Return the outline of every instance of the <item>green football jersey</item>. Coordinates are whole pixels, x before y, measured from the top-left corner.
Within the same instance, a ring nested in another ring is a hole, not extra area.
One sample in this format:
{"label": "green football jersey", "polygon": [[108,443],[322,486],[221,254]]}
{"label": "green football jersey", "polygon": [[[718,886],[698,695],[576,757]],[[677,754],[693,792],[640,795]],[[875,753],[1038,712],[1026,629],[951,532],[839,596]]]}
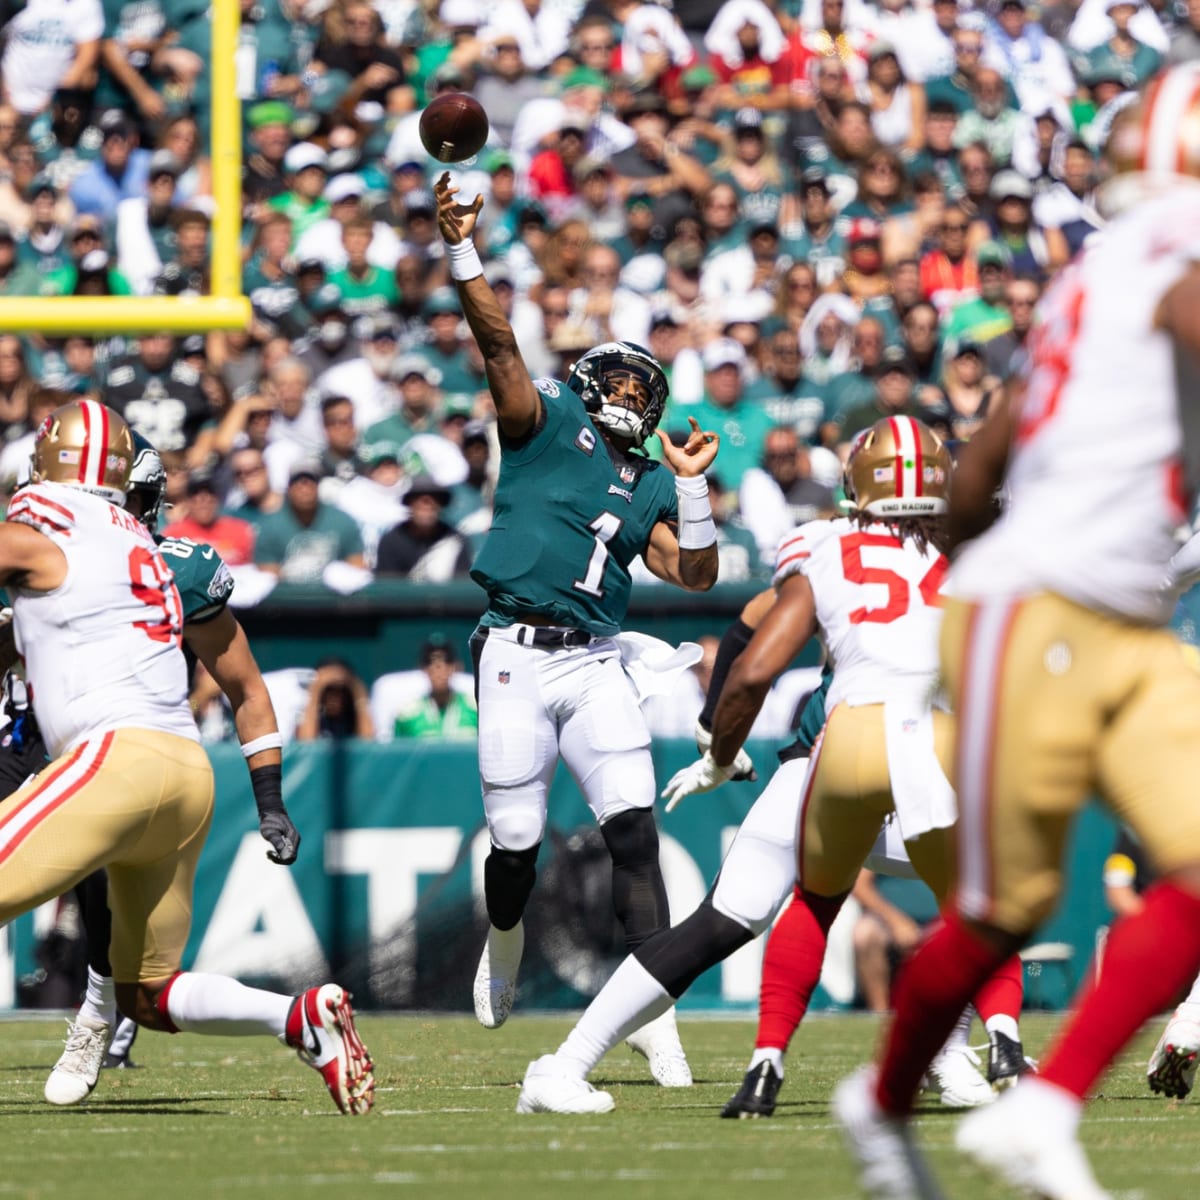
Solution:
{"label": "green football jersey", "polygon": [[606,636],[618,633],[628,606],[631,584],[629,563],[644,551],[655,523],[678,519],[674,476],[666,467],[648,460],[615,463],[578,395],[560,382],[541,378],[535,382],[546,410],[545,424],[531,439],[516,447],[502,443],[500,474],[495,494],[493,525],[470,575],[488,592],[489,606],[481,622],[486,626],[510,625],[519,613],[538,613],[559,624]]}
{"label": "green football jersey", "polygon": [[234,581],[228,567],[213,547],[187,538],[164,538],[157,546],[172,570],[181,600],[185,625],[201,623],[213,619],[225,608],[234,588]]}
{"label": "green football jersey", "polygon": [[801,744],[807,746],[810,752],[826,721],[826,699],[833,677],[833,670],[827,665],[823,673],[820,685],[810,695],[801,713],[797,731],[797,741]]}

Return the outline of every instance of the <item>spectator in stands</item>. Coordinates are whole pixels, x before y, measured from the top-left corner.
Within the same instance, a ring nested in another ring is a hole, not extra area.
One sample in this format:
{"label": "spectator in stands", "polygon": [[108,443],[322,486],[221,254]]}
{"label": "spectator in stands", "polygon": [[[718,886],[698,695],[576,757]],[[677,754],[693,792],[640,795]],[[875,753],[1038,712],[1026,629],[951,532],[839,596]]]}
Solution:
{"label": "spectator in stands", "polygon": [[340,487],[355,479],[365,468],[359,432],[355,427],[353,402],[346,396],[329,395],[321,399],[319,407],[324,444],[320,449],[319,456],[323,470],[322,499],[334,500]]}
{"label": "spectator in stands", "polygon": [[265,100],[253,105],[247,110],[246,119],[249,132],[247,140],[249,151],[243,170],[243,197],[246,204],[256,206],[282,195],[288,190],[285,175],[285,156],[291,144],[290,126],[294,116],[292,108],[281,101]]}
{"label": "spectator in stands", "polygon": [[409,513],[408,518],[383,535],[379,543],[376,571],[379,576],[400,575],[415,581],[445,582],[452,578],[465,576],[469,570],[471,558],[467,541],[442,517],[452,498],[449,489],[438,484],[428,476],[419,476],[412,481],[404,497]]}
{"label": "spectator in stands", "polygon": [[[4,445],[0,455],[0,487],[9,494],[29,481],[31,456],[33,451],[36,431],[44,419],[58,407],[75,399],[71,394],[54,387],[39,386],[33,388],[28,396],[25,420],[16,422],[0,421],[4,436]],[[16,338],[0,337],[0,375],[4,374],[4,368],[9,350],[5,343],[16,342]]]}
{"label": "spectator in stands", "polygon": [[369,696],[364,682],[344,660],[337,658],[324,658],[317,663],[313,679],[308,689],[306,704],[295,731],[295,741],[310,741],[328,738],[356,738],[368,740],[374,737],[374,728],[370,713]]}
{"label": "spectator in stands", "polygon": [[418,656],[418,665],[428,678],[428,692],[414,698],[396,713],[391,736],[397,739],[425,739],[474,738],[478,730],[478,714],[473,695],[469,692],[455,689],[452,684],[455,673],[461,670],[461,665],[448,641],[436,635],[422,644]]}
{"label": "spectator in stands", "polygon": [[729,183],[733,187],[738,198],[740,216],[747,226],[761,220],[771,224],[778,224],[785,185],[782,167],[764,127],[762,114],[757,108],[745,107],[735,114],[732,130],[732,141],[724,139],[723,152],[711,166],[713,181]]}
{"label": "spectator in stands", "polygon": [[918,151],[922,145],[926,106],[925,92],[920,83],[910,82],[902,69],[896,46],[880,37],[868,49],[867,87],[870,99],[872,129],[881,145],[911,152]]}
{"label": "spectator in stands", "polygon": [[1011,277],[1012,258],[1006,246],[997,241],[986,241],[975,250],[980,292],[979,296],[961,303],[952,309],[945,323],[943,334],[945,338],[958,337],[968,334],[978,343],[983,344],[1011,328],[1011,317],[1003,305],[1005,285]]}
{"label": "spectator in stands", "polygon": [[1033,202],[1033,216],[1037,225],[1058,232],[1066,243],[1065,253],[1071,258],[1079,251],[1087,239],[1102,226],[1102,221],[1094,205],[1093,186],[1096,181],[1097,164],[1089,148],[1080,140],[1073,140],[1064,148],[1061,178],[1050,187],[1036,195]]}
{"label": "spectator in stands", "polygon": [[485,386],[482,371],[472,364],[466,348],[461,305],[454,289],[448,287],[437,289],[427,297],[422,310],[429,327],[429,342],[415,348],[414,353],[423,358],[440,373],[439,385],[446,392],[474,393]]}
{"label": "spectator in stands", "polygon": [[110,360],[104,382],[105,402],[126,419],[132,428],[145,437],[160,451],[184,451],[193,446],[200,429],[210,419],[211,409],[201,387],[199,372],[181,358],[177,341],[171,334],[155,333],[138,337],[133,350]]}
{"label": "spectator in stands", "polygon": [[289,252],[292,239],[291,219],[279,212],[268,212],[257,226],[251,246],[251,257],[243,269],[242,286],[253,307],[255,317],[273,330],[290,339],[298,338],[308,331],[312,319],[301,299],[299,282]]}
{"label": "spectator in stands", "polygon": [[83,0],[67,9],[55,0],[32,0],[23,7],[6,12],[5,45],[0,64],[4,100],[26,118],[37,114],[48,106],[57,89],[78,89],[89,91],[95,87],[104,23],[104,13],[99,0]]}
{"label": "spectator in stands", "polygon": [[336,488],[336,494],[328,486],[329,480],[322,481],[321,495],[354,519],[362,535],[366,563],[372,570],[376,567],[379,541],[385,533],[406,519],[408,511],[405,501],[405,493],[409,485],[402,463],[401,448],[391,441],[366,442],[360,450],[361,473]]}
{"label": "spectator in stands", "polygon": [[407,86],[405,67],[401,55],[387,43],[380,15],[371,5],[360,0],[351,0],[343,5],[331,5],[325,12],[321,38],[313,54],[311,69],[327,76],[334,72],[341,72],[350,80],[337,101],[344,111],[353,112],[362,104],[378,106],[379,115],[405,113],[414,107],[415,99],[412,89]]}
{"label": "spectator in stands", "polygon": [[898,215],[911,209],[910,190],[902,161],[895,151],[885,147],[877,147],[867,155],[857,170],[857,195],[841,212],[845,218],[871,218],[882,223],[891,215]]}
{"label": "spectator in stands", "polygon": [[488,114],[493,134],[500,146],[511,147],[513,134],[519,116],[529,103],[545,94],[541,81],[531,73],[522,52],[522,47],[514,31],[493,26],[485,33],[486,47],[481,61],[482,73],[475,89],[475,95]]}
{"label": "spectator in stands", "polygon": [[959,147],[977,143],[986,145],[993,161],[999,167],[1008,166],[1012,160],[1015,141],[1028,124],[1028,115],[1020,112],[1009,104],[1009,90],[1004,77],[999,71],[989,67],[980,67],[972,82],[972,107],[960,116],[954,136],[955,142]]}
{"label": "spectator in stands", "polygon": [[[781,306],[795,303],[785,295],[795,271],[807,269],[810,276],[814,273],[822,288],[831,286],[845,271],[847,249],[844,232],[837,227],[828,180],[823,167],[815,166],[803,170],[800,187],[802,227],[798,234],[784,238],[780,251],[796,263],[785,275],[780,294]],[[781,312],[796,331],[807,310],[807,305],[803,312],[794,313],[798,320],[786,312]],[[814,285],[809,283],[808,306],[816,296]]]}
{"label": "spectator in stands", "polygon": [[921,288],[923,296],[933,304],[940,313],[948,312],[957,304],[978,295],[979,284],[976,260],[967,252],[967,235],[971,222],[966,210],[960,205],[952,204],[945,207],[938,232],[937,247],[924,255],[920,262]]}
{"label": "spectator in stands", "polygon": [[[173,220],[176,183],[182,167],[168,151],[157,151],[150,158],[146,195],[123,200],[117,205],[115,241],[116,265],[139,296],[149,294],[165,265],[173,260],[176,254],[176,226]],[[206,237],[201,246],[201,255],[207,254]]]}
{"label": "spectator in stands", "polygon": [[863,316],[855,326],[851,338],[851,355],[846,371],[835,376],[825,388],[831,413],[843,412],[873,401],[883,352],[888,339],[883,323],[877,317]]}
{"label": "spectator in stands", "polygon": [[903,349],[889,346],[883,353],[873,401],[839,413],[836,418],[841,431],[840,445],[845,448],[852,442],[855,435],[884,417],[895,416],[912,416],[936,428],[932,415],[933,410],[918,403],[915,397],[915,372]]}
{"label": "spectator in stands", "polygon": [[375,224],[370,217],[359,213],[341,227],[341,239],[346,261],[344,266],[329,273],[329,281],[340,290],[346,315],[353,317],[384,312],[400,299],[394,273],[394,263],[388,268],[373,264],[368,258],[375,234]]}
{"label": "spectator in stands", "polygon": [[25,351],[20,340],[13,335],[0,335],[0,427],[4,432],[5,441],[26,432],[29,417],[31,396],[37,388],[37,382],[28,368]]}
{"label": "spectator in stands", "polygon": [[743,477],[738,496],[738,505],[743,522],[753,535],[763,562],[772,566],[778,546],[792,528],[809,521],[834,516],[834,496],[830,490],[812,479],[809,455],[793,428],[776,425],[765,438],[761,465],[748,470]]}
{"label": "spectator in stands", "polygon": [[719,467],[720,480],[730,492],[736,493],[747,470],[758,465],[762,457],[765,439],[774,422],[761,405],[744,397],[747,358],[742,344],[731,338],[723,337],[709,342],[703,349],[702,358],[705,374],[705,394],[700,403],[668,413],[669,431],[673,436],[686,430],[686,417],[695,417],[701,428],[714,430],[722,437],[722,454]]}
{"label": "spectator in stands", "polygon": [[360,568],[365,567],[362,538],[356,523],[342,511],[319,500],[318,486],[324,470],[318,460],[301,460],[292,467],[283,505],[275,512],[264,515],[259,523],[254,555],[257,566],[287,582],[319,582],[329,564],[341,562]]}
{"label": "spectator in stands", "polygon": [[1059,43],[1050,38],[1037,20],[1030,16],[1024,0],[1001,0],[996,19],[989,26],[982,65],[994,67],[1013,84],[1022,111],[1030,115],[1040,112],[1049,104],[1067,106],[1074,95],[1075,85],[1067,57]]}
{"label": "spectator in stands", "polygon": [[760,349],[761,371],[758,379],[747,387],[746,396],[762,406],[774,423],[791,427],[802,441],[815,443],[821,440],[823,425],[826,419],[829,390],[826,386],[815,384],[805,378],[802,371],[800,350],[796,334],[781,324],[770,325],[765,321]]}
{"label": "spectator in stands", "polygon": [[1010,314],[1011,322],[1010,329],[987,342],[984,347],[986,371],[1004,382],[1020,371],[1024,364],[1027,353],[1027,338],[1032,327],[1035,308],[1040,295],[1040,288],[1037,280],[1029,276],[1018,276],[1005,283],[1004,303]]}
{"label": "spectator in stands", "polygon": [[153,284],[153,293],[159,295],[203,295],[210,292],[208,247],[210,219],[206,213],[198,209],[183,208],[173,218],[176,245],[174,257],[166,263]]}
{"label": "spectator in stands", "polygon": [[922,301],[913,306],[904,317],[901,326],[901,345],[913,367],[918,387],[939,387],[942,372],[941,343],[939,333],[939,316],[934,306],[929,301]]}
{"label": "spectator in stands", "polygon": [[32,265],[19,263],[16,239],[11,227],[6,223],[0,221],[0,296],[37,295],[40,289],[42,280],[38,272]]}
{"label": "spectator in stands", "polygon": [[1066,262],[1069,256],[1064,238],[1060,230],[1040,228],[1032,216],[1033,189],[1028,181],[1016,171],[1010,169],[998,172],[992,181],[990,190],[995,206],[991,227],[992,238],[1004,245],[1009,254],[1011,269],[1043,277]]}
{"label": "spectator in stands", "polygon": [[397,359],[392,369],[392,378],[399,387],[400,402],[397,409],[367,428],[364,439],[367,443],[391,442],[401,446],[417,434],[436,432],[438,427],[438,412],[442,398],[440,372],[425,358],[416,354],[407,354]]}
{"label": "spectator in stands", "polygon": [[860,873],[851,894],[862,909],[853,929],[853,942],[857,985],[867,1012],[885,1013],[891,1010],[891,983],[895,967],[920,942],[921,926],[901,909],[886,899],[876,887],[874,873],[864,868]]}
{"label": "spectator in stands", "polygon": [[[362,202],[367,190],[360,176],[349,173],[342,173],[331,178],[323,189],[323,198],[328,204],[328,215],[314,221],[298,236],[294,253],[298,260],[319,259],[325,266],[328,277],[333,281],[333,274],[346,266],[351,255],[346,235],[352,222],[355,228],[355,244],[360,273],[368,263],[387,272],[392,271],[403,249],[402,243],[395,232],[386,222],[374,220],[364,214]],[[365,245],[359,244],[359,237],[365,233]]]}
{"label": "spectator in stands", "polygon": [[990,188],[993,171],[993,164],[990,153],[983,143],[972,143],[962,148],[958,153],[957,170],[962,186],[962,193],[958,201],[973,220],[991,220],[995,206],[990,194]]}
{"label": "spectator in stands", "polygon": [[[279,511],[283,504],[283,496],[271,489],[269,476],[261,449],[248,445],[233,449],[228,458],[229,469],[235,489],[231,499],[240,496],[240,501],[231,507],[231,515],[246,521],[257,529],[266,517]],[[268,421],[270,412],[266,410]]]}
{"label": "spectator in stands", "polygon": [[978,430],[1001,395],[1001,381],[997,376],[985,374],[984,350],[967,335],[947,344],[942,384],[942,390],[948,402],[946,412],[954,439],[965,442]]}
{"label": "spectator in stands", "polygon": [[1187,0],[1186,9],[1186,20],[1178,24],[1171,36],[1169,48],[1166,55],[1166,64],[1171,66],[1200,59],[1200,0]]}
{"label": "spectator in stands", "polygon": [[114,110],[105,114],[98,123],[102,138],[100,154],[70,185],[70,197],[78,213],[97,215],[107,222],[113,220],[120,200],[143,196],[146,190],[151,152],[138,147],[138,136],[135,128],[121,112]]}
{"label": "spectator in stands", "polygon": [[255,536],[254,527],[244,519],[221,512],[219,487],[214,475],[197,471],[189,477],[187,484],[188,507],[186,517],[180,520],[172,520],[162,531],[165,537],[185,538],[213,546],[222,559],[232,568],[252,562]]}
{"label": "spectator in stands", "polygon": [[978,29],[965,26],[956,26],[952,31],[953,54],[953,69],[950,73],[929,79],[925,84],[930,113],[936,104],[948,104],[956,114],[965,114],[973,108],[976,76],[980,66],[983,49],[983,33]]}
{"label": "spectator in stands", "polygon": [[324,194],[328,173],[328,161],[326,152],[312,142],[305,141],[294,144],[286,151],[283,161],[283,169],[287,188],[267,199],[267,206],[270,210],[282,212],[292,220],[293,247],[309,228],[330,215],[330,205]]}
{"label": "spectator in stands", "polygon": [[1120,72],[1130,87],[1142,87],[1163,65],[1163,55],[1137,38],[1131,31],[1130,26],[1141,5],[1141,0],[1105,0],[1104,9],[1113,28],[1112,34],[1107,40],[1086,52],[1076,66],[1077,73],[1082,77],[1115,70]]}

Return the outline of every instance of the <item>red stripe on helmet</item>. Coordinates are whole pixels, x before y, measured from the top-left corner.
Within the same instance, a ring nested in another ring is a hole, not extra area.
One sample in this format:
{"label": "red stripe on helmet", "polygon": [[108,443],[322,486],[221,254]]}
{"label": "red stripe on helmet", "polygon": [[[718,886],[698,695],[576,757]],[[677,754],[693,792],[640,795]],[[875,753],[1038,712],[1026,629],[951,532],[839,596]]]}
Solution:
{"label": "red stripe on helmet", "polygon": [[94,482],[96,486],[103,486],[105,481],[110,432],[109,408],[101,403],[98,405],[101,417],[100,438],[96,459],[96,477]]}
{"label": "red stripe on helmet", "polygon": [[84,443],[81,449],[78,477],[78,481],[83,484],[87,484],[87,472],[88,460],[93,440],[92,435],[92,423],[90,407],[90,402],[84,400],[80,405],[84,426]]}
{"label": "red stripe on helmet", "polygon": [[904,494],[904,460],[900,430],[897,418],[888,418],[896,450],[894,470],[895,474],[895,496],[900,499]]}
{"label": "red stripe on helmet", "polygon": [[924,496],[923,477],[923,456],[921,444],[920,431],[914,419],[906,418],[910,423],[914,442],[914,454],[916,489],[916,496]]}

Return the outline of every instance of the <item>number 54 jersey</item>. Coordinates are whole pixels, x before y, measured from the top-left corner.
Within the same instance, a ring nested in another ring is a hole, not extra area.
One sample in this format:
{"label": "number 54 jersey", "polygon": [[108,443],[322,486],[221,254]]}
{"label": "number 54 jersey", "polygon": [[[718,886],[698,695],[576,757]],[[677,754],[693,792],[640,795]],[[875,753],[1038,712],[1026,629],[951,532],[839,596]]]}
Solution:
{"label": "number 54 jersey", "polygon": [[50,753],[56,758],[86,738],[104,731],[130,727],[161,731],[199,741],[187,702],[186,664],[181,649],[183,612],[173,577],[146,528],[123,510],[78,488],[48,482],[30,485],[14,495],[6,519],[31,526],[51,539],[67,557],[65,582],[49,593],[10,586],[17,648],[22,655],[33,707]]}
{"label": "number 54 jersey", "polygon": [[938,666],[938,643],[941,621],[941,588],[947,572],[947,561],[933,546],[921,551],[912,540],[903,541],[885,524],[873,523],[864,528],[847,518],[806,523],[784,539],[778,552],[774,584],[777,589],[791,574],[805,574],[812,587],[820,633],[835,672],[826,703],[827,714],[840,702],[854,706],[909,700],[928,705],[934,689]]}

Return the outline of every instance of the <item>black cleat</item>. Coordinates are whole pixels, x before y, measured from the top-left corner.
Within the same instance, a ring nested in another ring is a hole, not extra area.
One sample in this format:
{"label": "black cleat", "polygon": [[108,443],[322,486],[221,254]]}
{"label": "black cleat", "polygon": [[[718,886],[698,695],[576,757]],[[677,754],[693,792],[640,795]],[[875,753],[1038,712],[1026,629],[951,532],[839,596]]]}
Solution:
{"label": "black cleat", "polygon": [[1032,1069],[1024,1054],[1022,1043],[998,1032],[991,1033],[988,1059],[987,1080],[994,1090],[998,1092],[1014,1086],[1019,1078]]}
{"label": "black cleat", "polygon": [[772,1116],[775,1110],[777,1096],[783,1081],[768,1060],[747,1071],[740,1089],[723,1108],[721,1114],[722,1118],[748,1119]]}

